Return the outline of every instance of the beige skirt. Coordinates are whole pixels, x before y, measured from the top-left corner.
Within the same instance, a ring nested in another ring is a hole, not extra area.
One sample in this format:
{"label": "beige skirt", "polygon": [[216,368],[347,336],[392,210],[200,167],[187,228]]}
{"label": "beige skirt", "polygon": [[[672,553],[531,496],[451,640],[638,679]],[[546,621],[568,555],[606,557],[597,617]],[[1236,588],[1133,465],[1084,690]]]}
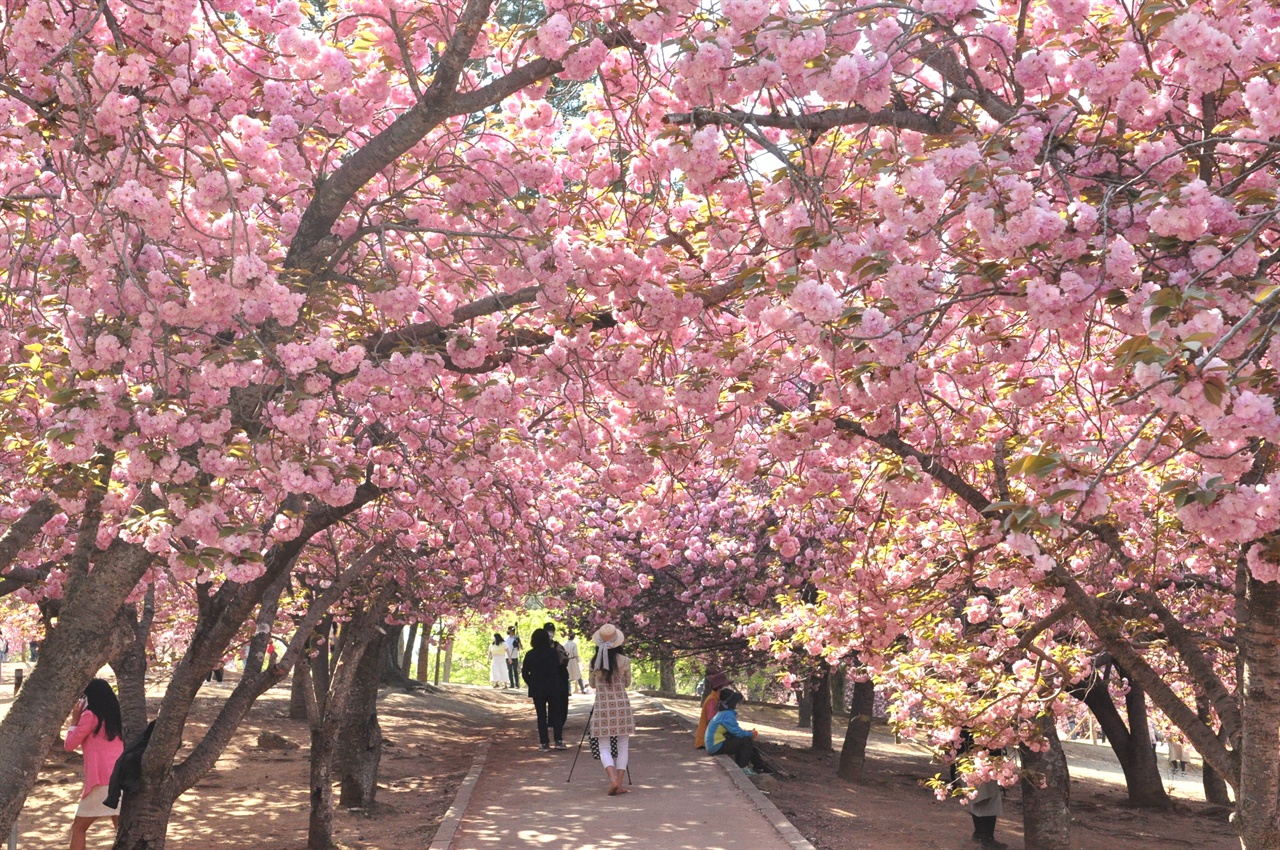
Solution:
{"label": "beige skirt", "polygon": [[104,804],[108,791],[108,785],[99,785],[92,788],[89,794],[81,800],[76,812],[76,817],[88,817],[93,818],[119,816],[119,808],[109,808]]}

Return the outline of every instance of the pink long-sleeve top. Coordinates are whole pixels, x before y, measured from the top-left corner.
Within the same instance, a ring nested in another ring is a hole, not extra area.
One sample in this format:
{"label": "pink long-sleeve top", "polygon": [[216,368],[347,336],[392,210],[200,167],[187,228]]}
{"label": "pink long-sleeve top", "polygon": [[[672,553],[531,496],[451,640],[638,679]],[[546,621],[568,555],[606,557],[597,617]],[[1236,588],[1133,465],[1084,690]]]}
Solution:
{"label": "pink long-sleeve top", "polygon": [[108,740],[105,729],[94,732],[98,726],[98,718],[87,709],[82,712],[79,722],[67,731],[64,747],[67,752],[72,752],[79,748],[83,749],[85,782],[82,792],[82,799],[87,796],[93,788],[99,785],[108,785],[113,768],[123,750],[124,744],[122,738]]}

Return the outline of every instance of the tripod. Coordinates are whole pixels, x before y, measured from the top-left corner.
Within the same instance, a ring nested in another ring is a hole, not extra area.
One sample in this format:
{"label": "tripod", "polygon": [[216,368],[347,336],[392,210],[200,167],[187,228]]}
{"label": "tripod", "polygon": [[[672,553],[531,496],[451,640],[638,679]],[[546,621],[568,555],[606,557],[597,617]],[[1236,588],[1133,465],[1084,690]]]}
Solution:
{"label": "tripod", "polygon": [[[566,780],[567,783],[571,782],[572,776],[578,759],[580,755],[582,745],[590,728],[591,720],[594,714],[594,705],[593,705],[586,722],[583,733],[578,744],[570,772]],[[627,775],[628,785],[633,784],[629,766],[625,769]]]}

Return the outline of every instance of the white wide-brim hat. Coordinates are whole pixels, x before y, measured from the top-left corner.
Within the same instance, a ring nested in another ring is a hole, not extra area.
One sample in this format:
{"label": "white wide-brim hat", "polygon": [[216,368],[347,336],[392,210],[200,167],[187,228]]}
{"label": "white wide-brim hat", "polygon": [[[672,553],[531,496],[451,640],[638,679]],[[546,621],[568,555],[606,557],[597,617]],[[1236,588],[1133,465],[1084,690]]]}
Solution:
{"label": "white wide-brim hat", "polygon": [[591,641],[598,646],[607,649],[614,648],[622,645],[625,639],[624,634],[612,624],[605,624],[598,629],[591,637]]}

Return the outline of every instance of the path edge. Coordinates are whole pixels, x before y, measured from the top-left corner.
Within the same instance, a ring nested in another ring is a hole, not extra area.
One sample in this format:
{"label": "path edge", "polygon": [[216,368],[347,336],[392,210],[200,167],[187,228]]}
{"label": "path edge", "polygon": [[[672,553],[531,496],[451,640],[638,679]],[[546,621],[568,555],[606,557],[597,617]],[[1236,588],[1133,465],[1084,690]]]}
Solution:
{"label": "path edge", "polygon": [[[802,834],[798,829],[752,781],[732,759],[711,756],[713,760],[728,773],[735,786],[747,796],[770,823],[783,840],[795,850],[817,850]],[[670,708],[660,698],[646,697],[649,702],[655,704],[665,713],[673,717],[692,731],[694,727],[684,716]],[[433,846],[429,850],[447,850],[447,848],[437,848]]]}
{"label": "path edge", "polygon": [[479,745],[471,769],[459,787],[452,804],[443,817],[427,850],[449,850],[468,807],[470,799],[482,772],[492,740],[487,738]]}

